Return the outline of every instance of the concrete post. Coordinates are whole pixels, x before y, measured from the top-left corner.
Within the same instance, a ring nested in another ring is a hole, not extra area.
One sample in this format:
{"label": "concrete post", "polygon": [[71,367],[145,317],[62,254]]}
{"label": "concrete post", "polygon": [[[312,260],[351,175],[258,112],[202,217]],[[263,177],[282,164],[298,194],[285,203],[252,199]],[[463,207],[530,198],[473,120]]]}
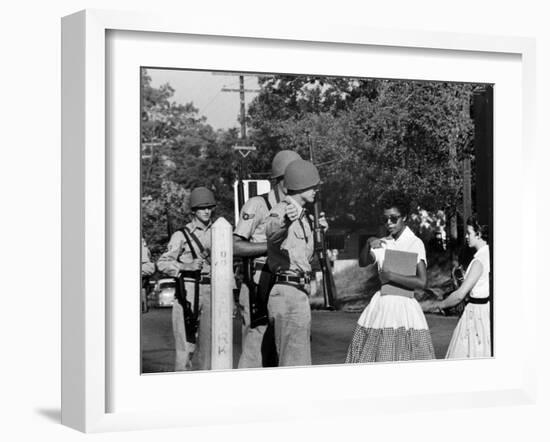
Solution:
{"label": "concrete post", "polygon": [[212,300],[212,369],[233,369],[233,289],[234,285],[233,262],[233,251],[232,228],[228,221],[223,218],[219,218],[212,227],[212,250],[211,254],[212,274],[211,286]]}

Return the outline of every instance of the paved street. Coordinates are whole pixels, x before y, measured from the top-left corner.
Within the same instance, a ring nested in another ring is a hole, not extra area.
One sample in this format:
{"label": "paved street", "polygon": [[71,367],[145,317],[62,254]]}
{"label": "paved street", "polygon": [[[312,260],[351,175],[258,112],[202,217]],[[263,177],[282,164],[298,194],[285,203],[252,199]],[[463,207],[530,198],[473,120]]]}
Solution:
{"label": "paved street", "polygon": [[[347,350],[359,313],[336,312],[313,310],[312,315],[312,361],[314,365],[343,363]],[[171,308],[153,309],[142,315],[142,372],[147,373],[172,371],[174,358],[173,339],[171,325]],[[426,315],[431,332],[437,358],[443,358],[445,354],[453,330],[458,319],[432,315]],[[234,366],[236,366],[241,347],[240,324],[240,319],[235,319],[234,324]]]}

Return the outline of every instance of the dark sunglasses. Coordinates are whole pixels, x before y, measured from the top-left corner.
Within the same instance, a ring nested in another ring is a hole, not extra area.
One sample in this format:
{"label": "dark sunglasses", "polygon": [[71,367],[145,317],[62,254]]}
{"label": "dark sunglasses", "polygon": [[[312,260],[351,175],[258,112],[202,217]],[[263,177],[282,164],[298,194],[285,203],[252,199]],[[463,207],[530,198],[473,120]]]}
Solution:
{"label": "dark sunglasses", "polygon": [[397,223],[397,221],[402,217],[399,215],[391,215],[387,216],[383,216],[382,219],[382,220],[384,224],[387,223],[388,219],[393,224]]}

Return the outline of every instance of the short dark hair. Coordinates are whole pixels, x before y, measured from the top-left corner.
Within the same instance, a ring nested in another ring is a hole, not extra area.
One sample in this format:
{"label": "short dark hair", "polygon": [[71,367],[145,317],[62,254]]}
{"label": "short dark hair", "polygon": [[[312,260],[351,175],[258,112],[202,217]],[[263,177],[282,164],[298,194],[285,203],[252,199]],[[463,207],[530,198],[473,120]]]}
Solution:
{"label": "short dark hair", "polygon": [[480,224],[478,219],[476,215],[471,215],[473,216],[468,217],[466,221],[466,226],[471,226],[476,234],[480,236],[483,240],[488,241],[489,239],[489,230],[487,225],[481,224]]}
{"label": "short dark hair", "polygon": [[408,217],[410,213],[410,202],[403,192],[395,191],[388,191],[382,195],[379,201],[379,204],[383,210],[392,208],[396,208],[399,212],[402,217]]}

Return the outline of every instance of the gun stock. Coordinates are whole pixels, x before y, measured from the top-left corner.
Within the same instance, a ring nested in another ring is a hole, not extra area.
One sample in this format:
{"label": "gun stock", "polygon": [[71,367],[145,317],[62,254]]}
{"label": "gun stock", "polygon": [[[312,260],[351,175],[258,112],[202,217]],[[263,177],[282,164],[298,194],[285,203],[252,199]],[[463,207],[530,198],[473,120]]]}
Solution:
{"label": "gun stock", "polygon": [[[197,336],[198,324],[199,285],[200,271],[195,271],[191,272],[181,272],[176,279],[176,283],[175,298],[182,307],[183,311],[183,316],[187,342],[195,344]],[[184,277],[194,278],[195,283],[194,304],[194,309],[191,305],[187,298],[187,290],[186,290]]]}
{"label": "gun stock", "polygon": [[254,328],[260,325],[267,325],[269,321],[267,305],[270,292],[275,282],[275,275],[269,271],[267,264],[265,264],[261,271],[258,284],[253,283],[254,290],[254,296],[250,298],[250,306],[251,310],[250,312],[251,328]]}
{"label": "gun stock", "polygon": [[253,261],[249,258],[243,258],[243,283],[248,287],[250,328],[255,328],[258,326],[267,324],[267,312],[261,302],[258,291],[258,285],[254,282],[253,275]]}

